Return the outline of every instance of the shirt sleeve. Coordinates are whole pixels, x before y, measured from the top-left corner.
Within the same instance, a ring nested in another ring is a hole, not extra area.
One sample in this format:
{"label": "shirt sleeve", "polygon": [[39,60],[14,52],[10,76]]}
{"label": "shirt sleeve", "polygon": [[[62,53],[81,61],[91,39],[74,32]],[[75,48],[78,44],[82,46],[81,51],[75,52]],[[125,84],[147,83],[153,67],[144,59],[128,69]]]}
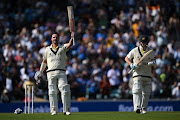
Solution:
{"label": "shirt sleeve", "polygon": [[128,53],[127,57],[131,60],[134,58],[133,50],[132,50]]}

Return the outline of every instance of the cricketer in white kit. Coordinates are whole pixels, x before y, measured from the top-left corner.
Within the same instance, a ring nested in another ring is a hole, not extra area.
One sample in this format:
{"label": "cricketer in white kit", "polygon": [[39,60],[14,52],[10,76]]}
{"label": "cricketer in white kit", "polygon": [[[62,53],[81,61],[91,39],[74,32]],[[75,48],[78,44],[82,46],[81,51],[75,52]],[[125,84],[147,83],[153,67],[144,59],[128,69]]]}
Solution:
{"label": "cricketer in white kit", "polygon": [[74,33],[71,33],[71,37],[70,41],[66,44],[60,45],[58,43],[59,38],[59,34],[57,33],[53,33],[51,37],[52,44],[50,46],[46,47],[45,52],[43,58],[43,60],[41,64],[40,71],[36,72],[35,77],[36,81],[40,76],[41,78],[42,74],[46,67],[48,68],[46,72],[47,72],[48,86],[48,92],[49,96],[50,108],[51,115],[56,115],[58,111],[58,101],[57,97],[58,89],[61,93],[61,97],[63,105],[63,113],[66,115],[70,115],[70,109],[71,95],[70,86],[67,81],[66,68],[66,53],[72,45],[72,39],[74,35]]}
{"label": "cricketer in white kit", "polygon": [[129,52],[125,58],[125,60],[130,66],[132,70],[133,68],[133,89],[132,87],[133,99],[134,111],[137,113],[141,113],[143,114],[147,112],[147,108],[150,94],[151,94],[152,85],[151,82],[152,77],[151,66],[155,64],[155,59],[154,52],[150,53],[139,65],[137,65],[138,61],[142,58],[141,57],[151,49],[147,47],[149,40],[147,36],[142,36],[139,40],[140,46],[137,47],[133,49]]}

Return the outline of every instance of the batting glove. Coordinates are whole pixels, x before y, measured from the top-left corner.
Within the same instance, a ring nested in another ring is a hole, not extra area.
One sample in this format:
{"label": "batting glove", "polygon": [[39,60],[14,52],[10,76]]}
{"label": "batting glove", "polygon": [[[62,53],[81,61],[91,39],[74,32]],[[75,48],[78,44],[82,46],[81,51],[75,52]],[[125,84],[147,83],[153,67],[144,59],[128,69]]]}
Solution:
{"label": "batting glove", "polygon": [[156,63],[155,59],[154,61],[152,61],[148,62],[149,67],[151,65],[155,65]]}
{"label": "batting glove", "polygon": [[135,64],[131,63],[130,67],[132,68],[130,69],[134,69],[133,70],[137,68],[138,68],[137,64]]}
{"label": "batting glove", "polygon": [[34,79],[37,81],[41,76],[42,78],[42,73],[39,71],[38,70],[35,74]]}
{"label": "batting glove", "polygon": [[73,39],[74,36],[74,32],[71,32],[71,36]]}

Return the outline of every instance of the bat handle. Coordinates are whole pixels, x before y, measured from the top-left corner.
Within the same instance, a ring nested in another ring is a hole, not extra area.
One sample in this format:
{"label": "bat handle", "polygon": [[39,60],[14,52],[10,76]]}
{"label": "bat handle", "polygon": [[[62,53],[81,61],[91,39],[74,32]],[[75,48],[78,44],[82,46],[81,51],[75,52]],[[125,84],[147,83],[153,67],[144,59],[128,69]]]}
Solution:
{"label": "bat handle", "polygon": [[75,43],[74,32],[72,32],[70,33],[74,35],[72,36],[71,36],[73,40],[73,45],[75,45]]}
{"label": "bat handle", "polygon": [[132,69],[127,73],[129,74],[134,70]]}
{"label": "bat handle", "polygon": [[[128,72],[129,75],[134,69],[132,69]],[[137,63],[137,66],[140,67],[138,66],[140,62],[139,63]],[[135,68],[136,69],[136,68]]]}
{"label": "bat handle", "polygon": [[73,45],[75,45],[75,41],[73,36]]}

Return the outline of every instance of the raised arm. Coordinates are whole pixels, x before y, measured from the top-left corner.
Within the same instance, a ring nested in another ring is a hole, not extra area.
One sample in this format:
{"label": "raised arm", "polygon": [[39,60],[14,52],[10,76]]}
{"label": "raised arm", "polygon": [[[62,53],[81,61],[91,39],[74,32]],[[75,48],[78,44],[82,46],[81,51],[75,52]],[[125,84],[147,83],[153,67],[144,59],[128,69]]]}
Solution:
{"label": "raised arm", "polygon": [[75,33],[71,32],[71,38],[67,44],[66,47],[68,50],[73,44],[73,40],[74,34]]}

